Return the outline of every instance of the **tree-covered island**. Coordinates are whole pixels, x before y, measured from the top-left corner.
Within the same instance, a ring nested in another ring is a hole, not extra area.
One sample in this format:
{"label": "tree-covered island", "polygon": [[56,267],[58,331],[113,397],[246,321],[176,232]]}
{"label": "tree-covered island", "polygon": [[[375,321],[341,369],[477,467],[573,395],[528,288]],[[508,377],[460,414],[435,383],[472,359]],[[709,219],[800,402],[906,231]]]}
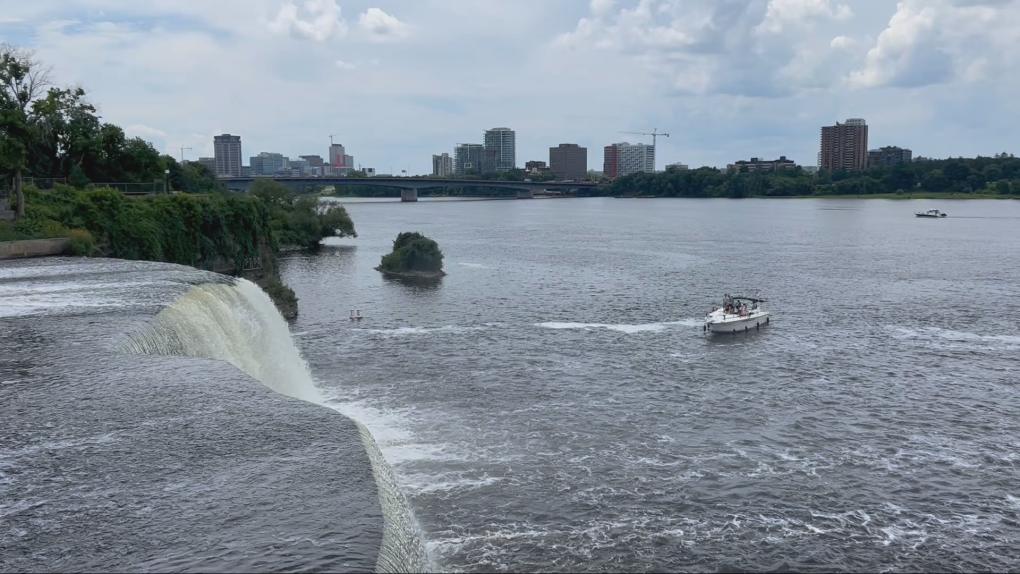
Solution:
{"label": "tree-covered island", "polygon": [[388,275],[417,278],[436,278],[444,276],[443,265],[443,254],[437,243],[433,240],[417,232],[402,232],[394,239],[392,252],[383,256],[380,264],[376,269]]}

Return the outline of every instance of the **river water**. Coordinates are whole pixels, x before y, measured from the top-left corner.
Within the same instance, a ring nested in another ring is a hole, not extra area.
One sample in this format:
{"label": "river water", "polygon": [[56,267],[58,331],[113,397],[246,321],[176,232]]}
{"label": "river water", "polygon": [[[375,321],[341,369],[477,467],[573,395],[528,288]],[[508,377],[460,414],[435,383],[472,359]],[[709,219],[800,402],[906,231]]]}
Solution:
{"label": "river water", "polygon": [[[300,298],[301,317],[290,328],[327,404],[369,426],[410,501],[438,567],[456,571],[651,571],[657,570],[960,571],[1020,569],[1020,328],[1016,297],[1020,270],[1020,201],[925,202],[866,200],[566,200],[475,202],[348,202],[360,238],[334,241],[319,254],[292,254],[281,261],[284,277]],[[373,269],[398,231],[423,231],[442,244],[448,275],[437,285],[386,281]],[[773,323],[748,335],[705,337],[699,322],[724,293],[745,294],[755,289],[769,299]],[[912,212],[934,206],[951,213],[946,220],[915,220]],[[361,309],[364,321],[350,322],[351,309]]]}

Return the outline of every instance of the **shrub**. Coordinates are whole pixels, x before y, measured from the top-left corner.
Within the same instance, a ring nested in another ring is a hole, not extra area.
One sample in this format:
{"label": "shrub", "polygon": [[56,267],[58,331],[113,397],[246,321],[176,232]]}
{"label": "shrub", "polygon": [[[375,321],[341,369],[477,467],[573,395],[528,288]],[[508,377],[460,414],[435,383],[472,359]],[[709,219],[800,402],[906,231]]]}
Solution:
{"label": "shrub", "polygon": [[12,225],[6,221],[0,221],[0,242],[10,241],[14,241],[18,239],[18,236],[15,230],[13,225]]}
{"label": "shrub", "polygon": [[71,253],[76,256],[88,256],[93,254],[96,250],[92,235],[88,231],[80,229],[69,230],[68,235],[70,239],[70,245]]}

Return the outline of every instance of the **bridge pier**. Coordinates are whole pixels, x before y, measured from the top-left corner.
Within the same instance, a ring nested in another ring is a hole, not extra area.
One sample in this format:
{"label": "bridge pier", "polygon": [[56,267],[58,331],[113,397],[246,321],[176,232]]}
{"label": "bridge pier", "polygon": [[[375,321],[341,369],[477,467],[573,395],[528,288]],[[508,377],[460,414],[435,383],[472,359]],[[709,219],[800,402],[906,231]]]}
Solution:
{"label": "bridge pier", "polygon": [[534,190],[517,190],[517,199],[534,199]]}
{"label": "bridge pier", "polygon": [[401,189],[401,202],[418,202],[418,189]]}

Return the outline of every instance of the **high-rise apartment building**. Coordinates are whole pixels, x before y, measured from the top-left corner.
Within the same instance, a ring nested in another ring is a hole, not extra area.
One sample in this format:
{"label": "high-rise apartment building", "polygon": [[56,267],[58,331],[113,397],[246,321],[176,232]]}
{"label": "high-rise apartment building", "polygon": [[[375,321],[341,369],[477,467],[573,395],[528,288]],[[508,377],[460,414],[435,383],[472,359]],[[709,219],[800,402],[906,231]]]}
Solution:
{"label": "high-rise apartment building", "polygon": [[610,179],[615,179],[617,175],[618,154],[616,144],[604,147],[604,161],[603,170],[604,176]]}
{"label": "high-rise apartment building", "polygon": [[346,158],[344,145],[340,144],[332,144],[329,149],[329,165],[336,168],[349,167],[345,162]]}
{"label": "high-rise apartment building", "polygon": [[454,169],[453,164],[453,158],[447,153],[443,153],[439,155],[433,155],[432,158],[433,169],[432,173],[434,176],[447,177],[453,174]]}
{"label": "high-rise apartment building", "polygon": [[484,146],[481,144],[460,144],[455,147],[454,154],[454,175],[481,174],[484,152]]}
{"label": "high-rise apartment building", "polygon": [[[641,172],[654,173],[655,151],[654,146],[645,144],[630,144],[626,142],[621,142],[605,148],[605,162],[604,171],[609,178],[624,177],[633,173]],[[613,160],[611,165],[609,160]]]}
{"label": "high-rise apartment building", "polygon": [[830,173],[843,170],[850,171],[860,171],[866,169],[868,160],[868,127],[864,119],[852,118],[842,124],[838,123],[834,126],[826,126],[821,129],[821,144],[820,148],[821,158],[819,169]]}
{"label": "high-rise apartment building", "polygon": [[214,148],[215,174],[220,177],[241,177],[242,156],[241,137],[229,134],[214,136]]}
{"label": "high-rise apartment building", "polygon": [[549,166],[557,180],[581,180],[587,177],[587,149],[576,144],[561,144],[557,147],[549,149]]}
{"label": "high-rise apartment building", "polygon": [[900,163],[912,163],[912,150],[893,146],[888,146],[873,150],[869,150],[868,155],[868,168],[881,168],[888,167]]}
{"label": "high-rise apartment building", "polygon": [[319,167],[321,168],[324,164],[324,160],[321,156],[317,155],[303,155],[298,157],[308,162],[309,167]]}
{"label": "high-rise apartment building", "polygon": [[495,128],[485,131],[483,140],[484,152],[482,172],[494,171],[510,171],[516,168],[516,136],[515,131],[505,128]]}

